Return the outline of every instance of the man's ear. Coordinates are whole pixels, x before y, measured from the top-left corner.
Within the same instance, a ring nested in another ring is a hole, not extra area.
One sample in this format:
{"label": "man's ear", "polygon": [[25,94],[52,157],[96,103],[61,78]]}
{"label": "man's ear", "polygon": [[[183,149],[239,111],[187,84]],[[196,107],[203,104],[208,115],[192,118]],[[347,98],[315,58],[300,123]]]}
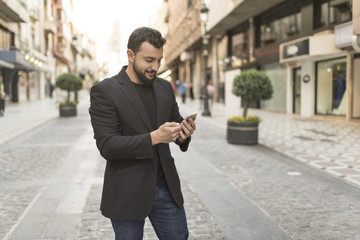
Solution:
{"label": "man's ear", "polygon": [[129,62],[133,62],[134,60],[135,55],[133,51],[131,49],[127,49],[127,53],[128,59]]}

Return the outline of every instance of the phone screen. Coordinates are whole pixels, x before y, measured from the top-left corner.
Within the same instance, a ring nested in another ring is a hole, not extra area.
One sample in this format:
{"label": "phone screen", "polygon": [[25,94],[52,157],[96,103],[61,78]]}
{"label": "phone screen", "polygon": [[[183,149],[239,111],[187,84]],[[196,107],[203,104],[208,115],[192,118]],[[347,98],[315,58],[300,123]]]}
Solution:
{"label": "phone screen", "polygon": [[187,116],[185,119],[187,122],[190,118],[195,121],[197,114],[194,114]]}

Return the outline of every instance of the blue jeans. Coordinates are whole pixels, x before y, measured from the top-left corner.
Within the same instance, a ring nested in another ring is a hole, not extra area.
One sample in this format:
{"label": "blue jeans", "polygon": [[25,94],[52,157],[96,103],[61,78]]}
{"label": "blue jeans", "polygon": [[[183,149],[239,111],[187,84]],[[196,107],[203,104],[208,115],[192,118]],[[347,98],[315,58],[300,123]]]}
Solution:
{"label": "blue jeans", "polygon": [[[157,236],[161,240],[184,240],[188,239],[188,231],[185,212],[184,207],[179,208],[175,203],[167,186],[166,185],[156,186],[156,191],[155,198],[152,209],[148,216]],[[143,239],[143,235],[145,220],[130,222],[125,222],[112,219],[111,220],[115,235],[116,240],[139,240]]]}

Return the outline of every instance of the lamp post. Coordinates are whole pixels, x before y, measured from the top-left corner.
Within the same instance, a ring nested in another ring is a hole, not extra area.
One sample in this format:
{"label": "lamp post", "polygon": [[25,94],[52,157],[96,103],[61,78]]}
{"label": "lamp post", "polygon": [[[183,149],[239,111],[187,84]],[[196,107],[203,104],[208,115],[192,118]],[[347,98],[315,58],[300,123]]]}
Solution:
{"label": "lamp post", "polygon": [[204,91],[205,95],[204,102],[204,109],[202,115],[205,116],[211,116],[211,113],[209,109],[209,97],[207,88],[209,81],[207,74],[208,51],[208,45],[210,36],[208,34],[206,28],[206,24],[208,20],[209,7],[208,9],[204,2],[203,5],[200,10],[200,17],[202,22],[204,26],[204,34],[202,38],[203,45],[204,69],[204,78],[205,82]]}

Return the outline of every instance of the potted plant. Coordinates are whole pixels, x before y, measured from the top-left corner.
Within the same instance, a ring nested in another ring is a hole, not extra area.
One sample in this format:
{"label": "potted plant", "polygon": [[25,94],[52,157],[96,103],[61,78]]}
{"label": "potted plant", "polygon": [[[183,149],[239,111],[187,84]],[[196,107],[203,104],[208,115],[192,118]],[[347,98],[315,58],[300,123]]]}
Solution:
{"label": "potted plant", "polygon": [[258,144],[258,132],[259,118],[256,116],[247,116],[249,105],[251,101],[255,101],[266,100],[271,98],[273,93],[273,88],[270,79],[262,72],[258,70],[252,69],[243,71],[238,75],[234,78],[232,92],[236,96],[242,97],[243,105],[243,115],[230,117],[227,122],[227,140],[229,143],[242,144]]}
{"label": "potted plant", "polygon": [[82,82],[81,78],[73,73],[69,72],[68,73],[64,73],[59,76],[56,80],[56,87],[58,87],[63,90],[67,90],[67,96],[65,101],[60,102],[59,109],[60,116],[75,116],[77,115],[76,100],[72,101],[70,101],[70,94],[72,90],[75,93],[82,88]]}

